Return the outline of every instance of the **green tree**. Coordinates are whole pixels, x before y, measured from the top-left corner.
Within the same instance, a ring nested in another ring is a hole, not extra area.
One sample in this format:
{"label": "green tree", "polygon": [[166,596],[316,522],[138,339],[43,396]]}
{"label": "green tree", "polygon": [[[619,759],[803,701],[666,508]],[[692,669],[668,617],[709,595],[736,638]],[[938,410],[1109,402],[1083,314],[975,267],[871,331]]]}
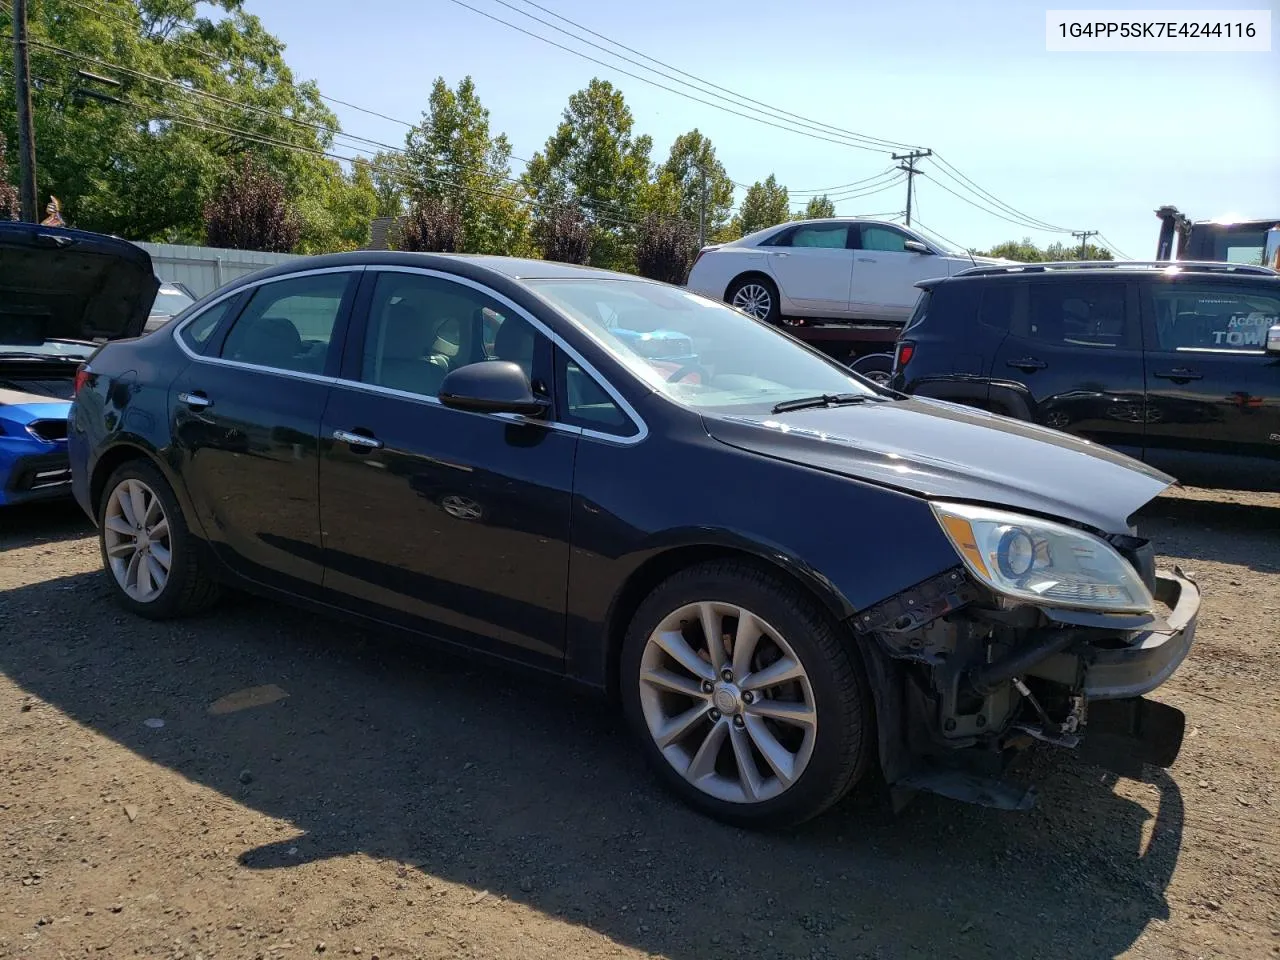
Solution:
{"label": "green tree", "polygon": [[594,241],[591,245],[590,262],[594,265],[629,270],[634,264],[635,231],[632,225],[638,218],[641,202],[648,191],[651,137],[634,135],[634,119],[621,93],[607,81],[595,79],[584,89],[571,95],[559,126],[527,168],[523,181],[536,207],[535,217],[543,219],[565,202],[579,207],[594,227]]}
{"label": "green tree", "polygon": [[786,188],[778,184],[774,175],[770,174],[764,182],[757,181],[748,189],[734,222],[737,234],[742,236],[790,220],[789,198]]}
{"label": "green tree", "polygon": [[709,238],[721,232],[728,226],[733,206],[734,186],[716,155],[712,142],[696,128],[677,137],[670,149],[667,160],[655,170],[655,182],[667,185],[660,193],[670,198],[667,209],[652,209],[654,213],[679,219],[695,227],[699,226],[705,187],[706,207],[706,233]]}
{"label": "green tree", "polygon": [[831,218],[835,216],[834,203],[824,194],[811,198],[808,202],[801,218],[805,219]]}
{"label": "green tree", "polygon": [[[141,240],[196,241],[203,235],[203,209],[229,175],[238,156],[250,152],[283,183],[289,198],[295,199],[330,176],[332,162],[317,154],[329,149],[337,123],[312,83],[296,82],[282,55],[283,45],[243,8],[243,0],[221,0],[199,4],[185,0],[96,0],[92,6],[67,0],[43,0],[30,6],[31,70],[40,79],[33,94],[40,198],[58,195],[69,224]],[[13,140],[16,124],[12,73],[0,73],[0,130]],[[119,81],[119,86],[104,87],[76,74],[81,69]],[[114,98],[114,103],[77,95],[74,91],[88,86]],[[0,33],[11,30],[6,8],[0,15]]]}
{"label": "green tree", "polygon": [[298,198],[295,205],[302,218],[303,226],[299,247],[300,252],[310,254],[351,250],[361,247],[368,241],[371,221],[378,215],[378,196],[371,165],[357,160],[345,174],[336,162],[331,162],[316,187]]}
{"label": "green tree", "polygon": [[19,219],[21,206],[18,190],[11,182],[7,157],[7,146],[4,135],[0,132],[0,220],[15,221]]}
{"label": "green tree", "polygon": [[398,164],[400,182],[417,203],[433,198],[445,199],[460,218],[464,251],[503,254],[520,253],[527,244],[528,217],[523,204],[522,188],[510,176],[511,149],[505,134],[491,135],[488,110],[481,104],[471,77],[465,77],[453,91],[441,77],[435,80],[422,121],[407,134],[405,152]]}
{"label": "green tree", "polygon": [[379,152],[368,162],[376,196],[375,217],[396,217],[404,214],[406,207],[405,178],[404,163],[401,153]]}
{"label": "green tree", "polygon": [[1065,244],[1061,242],[1053,242],[1044,250],[1044,260],[1049,262],[1078,260],[1091,261],[1109,261],[1115,259],[1109,250],[1086,243],[1083,258],[1078,244]]}
{"label": "green tree", "polygon": [[1081,258],[1079,245],[1068,245],[1061,242],[1053,242],[1043,249],[1036,246],[1029,237],[1025,237],[1020,241],[1008,241],[995,245],[987,251],[974,251],[976,255],[994,257],[1029,263],[1083,260],[1113,260],[1111,252],[1091,244],[1086,245],[1085,256]]}

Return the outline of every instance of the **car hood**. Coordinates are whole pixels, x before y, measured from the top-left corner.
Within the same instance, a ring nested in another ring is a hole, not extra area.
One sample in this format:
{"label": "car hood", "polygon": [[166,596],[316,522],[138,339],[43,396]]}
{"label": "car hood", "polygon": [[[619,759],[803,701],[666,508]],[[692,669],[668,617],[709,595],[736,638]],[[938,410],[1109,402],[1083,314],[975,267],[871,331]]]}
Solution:
{"label": "car hood", "polygon": [[22,223],[0,223],[0,346],[19,346],[55,339],[98,341],[140,336],[159,286],[149,255],[142,248],[121,239],[87,232]]}
{"label": "car hood", "polygon": [[731,446],[933,499],[950,499],[995,505],[1071,520],[1106,533],[1126,533],[1132,513],[1177,481],[1172,477],[1107,448],[1053,430],[941,401],[912,398],[753,416],[703,417],[710,435]]}
{"label": "car hood", "polygon": [[71,406],[70,402],[42,395],[7,389],[0,386],[0,416],[15,422],[22,422],[40,419],[54,419],[67,416]]}

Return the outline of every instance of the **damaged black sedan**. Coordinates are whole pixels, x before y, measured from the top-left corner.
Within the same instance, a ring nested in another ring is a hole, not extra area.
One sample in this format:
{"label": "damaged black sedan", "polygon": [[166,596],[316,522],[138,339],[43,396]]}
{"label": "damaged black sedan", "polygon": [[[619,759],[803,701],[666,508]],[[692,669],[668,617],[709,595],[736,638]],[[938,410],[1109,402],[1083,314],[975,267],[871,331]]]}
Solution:
{"label": "damaged black sedan", "polygon": [[1200,593],[1182,573],[1155,570],[1154,553],[1130,518],[1174,479],[1104,448],[1036,426],[877,388],[799,342],[724,305],[663,284],[590,269],[504,258],[366,252],[296,261],[232,283],[147,337],[103,346],[79,376],[69,432],[75,496],[97,524],[106,578],[121,604],[142,617],[171,618],[211,607],[225,587],[249,590],[560,674],[615,695],[655,771],[692,806],[736,825],[793,824],[826,810],[878,765],[898,799],[922,789],[1008,807],[1026,806],[1029,791],[1007,781],[1006,765],[1021,746],[1076,750],[1124,774],[1172,762],[1181,744],[1183,715],[1144,698],[1179,666],[1192,643]]}

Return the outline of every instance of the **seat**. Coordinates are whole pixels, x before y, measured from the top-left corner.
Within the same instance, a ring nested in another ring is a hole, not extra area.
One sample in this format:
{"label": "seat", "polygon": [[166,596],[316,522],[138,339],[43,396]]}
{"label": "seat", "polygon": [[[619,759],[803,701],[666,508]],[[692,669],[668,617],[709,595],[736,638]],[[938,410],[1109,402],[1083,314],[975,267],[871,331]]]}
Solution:
{"label": "seat", "polygon": [[300,370],[299,356],[304,350],[303,342],[297,329],[291,321],[282,317],[264,316],[254,321],[247,321],[242,328],[238,323],[229,334],[222,356],[231,360],[289,370]]}
{"label": "seat", "polygon": [[427,396],[436,396],[448,371],[448,367],[433,362],[425,357],[429,325],[417,310],[405,303],[393,303],[387,307],[383,323],[382,340],[370,381],[389,388]]}
{"label": "seat", "polygon": [[530,326],[519,318],[507,317],[499,327],[493,343],[493,349],[496,359],[514,362],[521,366],[527,377],[532,377],[532,368],[535,345],[535,334]]}

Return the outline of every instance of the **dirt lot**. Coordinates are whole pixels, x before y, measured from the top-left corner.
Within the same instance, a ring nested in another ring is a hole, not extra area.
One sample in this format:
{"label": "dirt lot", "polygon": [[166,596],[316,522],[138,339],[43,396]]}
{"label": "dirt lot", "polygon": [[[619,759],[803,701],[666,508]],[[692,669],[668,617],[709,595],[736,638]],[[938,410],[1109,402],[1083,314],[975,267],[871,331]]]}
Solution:
{"label": "dirt lot", "polygon": [[1189,736],[1176,767],[1143,781],[1117,780],[1058,752],[1032,758],[1028,773],[1041,781],[1041,804],[1032,813],[1000,813],[924,796],[896,817],[860,799],[789,836],[755,835],[717,826],[687,811],[658,789],[607,708],[553,686],[485,669],[259,601],[238,599],[201,621],[159,626],[123,615],[108,598],[88,526],[71,507],[0,515],[0,958],[304,956],[534,958],[663,956],[669,958],[1267,957],[1280,949],[1280,497],[1185,491],[1152,504],[1143,523],[1166,557],[1198,577],[1206,596],[1197,647],[1161,696],[1189,714]]}

